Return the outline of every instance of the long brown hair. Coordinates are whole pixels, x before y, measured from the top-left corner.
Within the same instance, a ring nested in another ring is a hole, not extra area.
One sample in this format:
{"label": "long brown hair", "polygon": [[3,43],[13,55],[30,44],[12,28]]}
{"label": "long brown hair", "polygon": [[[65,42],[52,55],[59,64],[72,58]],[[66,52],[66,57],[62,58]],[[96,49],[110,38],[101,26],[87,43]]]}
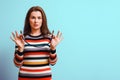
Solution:
{"label": "long brown hair", "polygon": [[35,11],[40,11],[42,15],[42,20],[43,18],[41,29],[40,28],[41,32],[42,35],[50,34],[50,32],[47,25],[47,21],[45,13],[43,9],[39,6],[34,6],[32,7],[28,10],[28,11],[26,15],[24,26],[24,34],[23,32],[24,36],[25,36],[31,33],[31,29],[29,21],[29,18],[32,12]]}

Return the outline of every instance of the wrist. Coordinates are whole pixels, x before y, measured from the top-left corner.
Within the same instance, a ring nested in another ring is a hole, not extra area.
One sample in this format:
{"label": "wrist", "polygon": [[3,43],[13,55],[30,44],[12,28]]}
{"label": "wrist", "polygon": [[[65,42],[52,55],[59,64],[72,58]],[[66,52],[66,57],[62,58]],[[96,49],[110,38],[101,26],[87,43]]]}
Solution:
{"label": "wrist", "polygon": [[23,52],[24,48],[18,48],[19,53],[20,52]]}
{"label": "wrist", "polygon": [[56,49],[53,50],[52,48],[50,51],[51,54],[55,54],[56,53]]}
{"label": "wrist", "polygon": [[55,50],[56,48],[55,47],[51,47],[51,50]]}

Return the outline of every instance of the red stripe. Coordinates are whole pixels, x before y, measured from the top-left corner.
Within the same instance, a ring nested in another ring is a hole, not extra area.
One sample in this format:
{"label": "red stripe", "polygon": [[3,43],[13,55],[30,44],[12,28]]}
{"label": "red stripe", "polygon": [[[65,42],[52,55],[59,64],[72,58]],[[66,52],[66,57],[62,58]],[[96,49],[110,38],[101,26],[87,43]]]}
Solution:
{"label": "red stripe", "polygon": [[50,42],[50,40],[48,39],[42,39],[40,40],[25,40],[28,42],[36,42],[34,43],[39,42]]}
{"label": "red stripe", "polygon": [[19,67],[21,64],[22,63],[18,63],[14,58],[14,64]]}
{"label": "red stripe", "polygon": [[15,57],[20,60],[23,60],[23,57],[18,56],[18,54],[15,54]]}
{"label": "red stripe", "polygon": [[33,70],[21,68],[20,71],[24,71],[31,72],[40,72],[44,71],[51,70],[50,68],[40,69]]}
{"label": "red stripe", "polygon": [[24,56],[31,55],[49,55],[49,52],[27,52],[27,54],[26,52]]}
{"label": "red stripe", "polygon": [[51,77],[45,78],[22,78],[20,76],[18,80],[52,80]]}
{"label": "red stripe", "polygon": [[57,54],[50,54],[50,58],[56,58],[57,56]]}
{"label": "red stripe", "polygon": [[56,64],[57,60],[57,58],[56,58],[53,60],[49,59],[49,63],[52,64]]}

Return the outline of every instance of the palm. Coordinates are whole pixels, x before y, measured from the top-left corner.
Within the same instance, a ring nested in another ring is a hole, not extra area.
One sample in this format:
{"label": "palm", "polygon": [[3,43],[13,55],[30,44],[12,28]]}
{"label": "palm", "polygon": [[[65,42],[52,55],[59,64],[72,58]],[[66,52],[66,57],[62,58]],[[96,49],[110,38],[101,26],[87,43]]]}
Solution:
{"label": "palm", "polygon": [[51,42],[52,46],[56,47],[59,43],[60,41],[61,40],[57,37],[56,37],[54,38],[53,38]]}
{"label": "palm", "polygon": [[12,33],[13,37],[14,38],[11,38],[16,44],[18,47],[23,48],[24,46],[24,42],[22,38],[23,35],[21,34],[19,35],[16,31],[15,33],[17,34]]}
{"label": "palm", "polygon": [[24,42],[19,38],[17,38],[16,37],[15,42],[17,45],[17,46],[22,47],[24,46]]}
{"label": "palm", "polygon": [[57,35],[54,36],[51,41],[51,47],[54,48],[62,41],[63,37],[62,38],[62,33],[58,31]]}

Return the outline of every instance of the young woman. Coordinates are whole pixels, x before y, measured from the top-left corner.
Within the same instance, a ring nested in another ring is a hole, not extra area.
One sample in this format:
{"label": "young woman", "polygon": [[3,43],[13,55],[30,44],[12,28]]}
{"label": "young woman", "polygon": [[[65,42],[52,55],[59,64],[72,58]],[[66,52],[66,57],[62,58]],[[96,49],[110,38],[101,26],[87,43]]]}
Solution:
{"label": "young woman", "polygon": [[19,67],[19,75],[18,80],[52,80],[52,77],[50,65],[54,65],[55,64],[57,60],[56,47],[60,42],[62,39],[62,33],[58,31],[57,35],[52,35],[54,34],[50,32],[47,26],[47,21],[46,16],[42,8],[38,6],[32,6],[28,11],[25,19],[24,30],[23,34],[19,34],[18,32],[13,33],[12,31],[12,35],[11,39],[16,43],[14,59],[14,62],[17,67]]}

